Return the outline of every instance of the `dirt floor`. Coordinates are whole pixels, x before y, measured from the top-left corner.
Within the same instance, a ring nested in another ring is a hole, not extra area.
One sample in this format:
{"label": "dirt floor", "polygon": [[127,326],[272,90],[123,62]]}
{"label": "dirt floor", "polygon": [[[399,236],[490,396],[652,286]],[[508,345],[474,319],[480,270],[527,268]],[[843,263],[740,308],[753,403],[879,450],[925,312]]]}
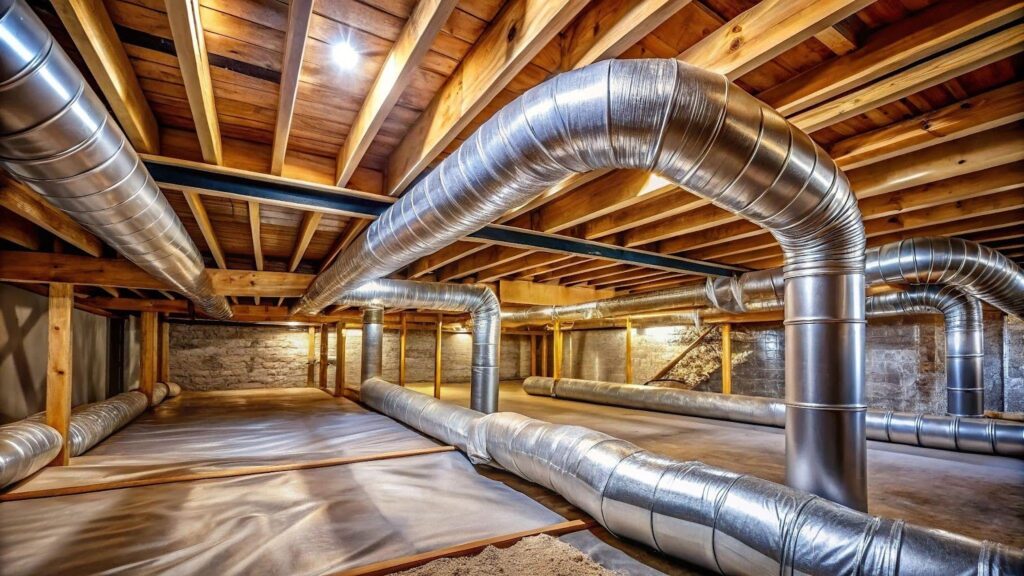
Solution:
{"label": "dirt floor", "polygon": [[[969,536],[1024,548],[1024,461],[1001,457],[957,453],[869,441],[868,463],[870,512],[877,515],[904,519],[917,524],[953,531]],[[581,425],[630,441],[646,449],[682,460],[697,460],[741,473],[747,473],[778,482],[784,482],[784,435],[781,429],[726,422],[526,395],[518,381],[501,383],[500,409],[558,423]],[[558,497],[520,482],[506,474],[488,472],[568,517],[572,517]],[[442,399],[468,406],[468,385],[446,385],[442,391]],[[431,386],[414,384],[411,388],[432,394]]]}
{"label": "dirt floor", "polygon": [[596,563],[579,550],[550,536],[542,535],[521,540],[513,546],[501,549],[491,546],[475,556],[439,559],[420,567],[397,573],[401,576],[505,576],[519,575],[542,576],[614,576],[621,573],[609,570]]}

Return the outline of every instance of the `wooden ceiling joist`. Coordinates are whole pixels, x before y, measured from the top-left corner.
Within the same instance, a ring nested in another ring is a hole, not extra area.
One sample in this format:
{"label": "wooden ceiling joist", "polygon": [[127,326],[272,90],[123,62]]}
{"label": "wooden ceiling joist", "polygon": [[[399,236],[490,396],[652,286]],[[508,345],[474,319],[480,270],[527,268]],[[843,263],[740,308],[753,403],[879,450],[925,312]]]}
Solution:
{"label": "wooden ceiling joist", "polygon": [[313,0],[292,0],[289,6],[288,17],[288,26],[285,41],[285,49],[281,66],[280,85],[271,156],[271,173],[280,176],[283,172],[299,85],[299,81],[313,9]]}
{"label": "wooden ceiling joist", "polygon": [[128,139],[137,151],[143,153],[158,154],[160,148],[159,127],[136,75],[102,0],[54,0],[53,6],[79,51]]}
{"label": "wooden ceiling joist", "polygon": [[97,257],[102,255],[104,245],[101,240],[86,230],[65,213],[48,202],[42,196],[0,171],[0,205],[26,219],[87,254]]}
{"label": "wooden ceiling joist", "polygon": [[201,20],[198,0],[173,0],[166,2],[167,14],[184,85],[204,161],[218,166],[223,163],[222,141],[210,72],[209,59]]}
{"label": "wooden ceiling joist", "polygon": [[562,34],[563,69],[569,70],[620,55],[662,24],[692,0],[595,0],[583,11]]}
{"label": "wooden ceiling joist", "polygon": [[27,220],[7,209],[0,207],[0,239],[7,241],[30,250],[41,250],[43,242],[37,227]]}

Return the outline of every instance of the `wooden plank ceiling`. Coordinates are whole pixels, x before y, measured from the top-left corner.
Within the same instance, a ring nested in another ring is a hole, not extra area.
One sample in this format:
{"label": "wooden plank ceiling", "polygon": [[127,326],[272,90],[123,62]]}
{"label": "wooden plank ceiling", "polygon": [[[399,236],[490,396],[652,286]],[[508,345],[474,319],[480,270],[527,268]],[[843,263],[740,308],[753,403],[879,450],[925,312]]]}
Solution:
{"label": "wooden plank ceiling", "polygon": [[[1024,263],[1024,85],[1022,81],[1022,2],[999,0],[763,0],[290,0],[52,0],[29,1],[90,79],[139,151],[395,197],[455,149],[482,123],[517,96],[555,74],[607,58],[676,58],[720,72],[779,110],[833,155],[846,171],[862,206],[870,246],[920,235],[955,235],[982,242]],[[766,232],[657,177],[632,171],[615,171],[572,178],[498,222],[534,230],[753,269],[781,265],[780,248]],[[323,268],[369,223],[365,220],[169,189],[164,190],[212,269],[301,273],[303,279]],[[627,293],[672,287],[696,277],[612,261],[461,241],[408,267],[400,276],[448,281],[522,280]],[[115,257],[94,238],[6,177],[0,183],[0,249]],[[115,283],[77,287],[81,303],[97,309],[132,309],[122,300],[177,297],[154,287],[127,288]],[[290,283],[285,290],[235,293],[236,301],[281,305],[296,294]],[[355,52],[336,59],[343,42]]]}

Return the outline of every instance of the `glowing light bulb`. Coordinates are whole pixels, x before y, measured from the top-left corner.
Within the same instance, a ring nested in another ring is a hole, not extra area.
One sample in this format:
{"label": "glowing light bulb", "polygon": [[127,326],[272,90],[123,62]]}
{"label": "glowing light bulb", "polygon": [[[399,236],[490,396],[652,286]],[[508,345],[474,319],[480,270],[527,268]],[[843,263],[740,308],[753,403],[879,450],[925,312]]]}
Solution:
{"label": "glowing light bulb", "polygon": [[337,65],[344,70],[349,70],[355,67],[360,57],[359,52],[350,44],[345,40],[334,45],[332,49],[332,55]]}

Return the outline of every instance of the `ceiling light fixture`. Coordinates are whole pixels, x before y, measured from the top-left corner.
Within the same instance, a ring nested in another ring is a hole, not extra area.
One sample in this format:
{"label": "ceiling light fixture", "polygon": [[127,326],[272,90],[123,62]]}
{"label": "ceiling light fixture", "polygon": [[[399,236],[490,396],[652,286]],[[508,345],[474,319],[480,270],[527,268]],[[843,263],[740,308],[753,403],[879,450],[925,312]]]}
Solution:
{"label": "ceiling light fixture", "polygon": [[333,46],[332,51],[332,55],[337,65],[344,70],[349,70],[355,67],[360,57],[359,52],[347,41],[341,41]]}

